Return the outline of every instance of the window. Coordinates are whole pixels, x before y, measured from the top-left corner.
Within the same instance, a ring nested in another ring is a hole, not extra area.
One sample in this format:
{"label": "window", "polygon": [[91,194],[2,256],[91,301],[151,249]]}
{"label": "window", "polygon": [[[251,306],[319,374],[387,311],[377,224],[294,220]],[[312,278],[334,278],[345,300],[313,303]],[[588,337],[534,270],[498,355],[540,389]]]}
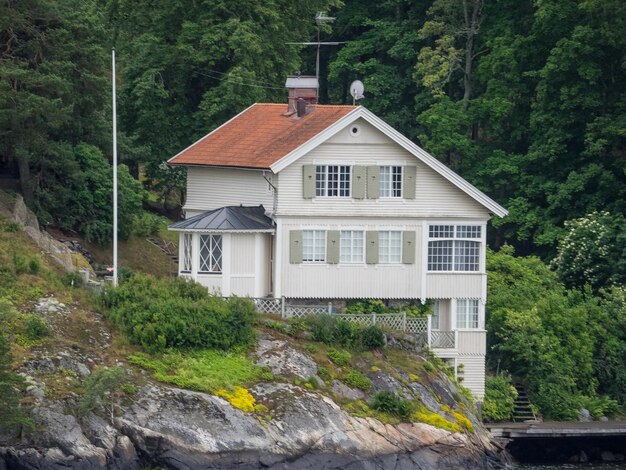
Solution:
{"label": "window", "polygon": [[430,225],[429,230],[428,255],[428,271],[451,271],[474,272],[479,270],[480,262],[480,249],[481,241],[476,241],[476,239],[481,239],[481,226],[475,225]]}
{"label": "window", "polygon": [[181,272],[190,273],[192,270],[192,234],[188,233],[183,233],[183,261],[182,265]]}
{"label": "window", "polygon": [[402,263],[402,233],[399,231],[379,231],[379,263]]}
{"label": "window", "polygon": [[458,299],[456,303],[456,308],[457,312],[456,316],[457,324],[457,328],[464,329],[475,329],[479,327],[478,323],[479,313],[479,303],[478,299]]}
{"label": "window", "polygon": [[390,197],[400,198],[402,195],[402,166],[380,166],[380,197],[384,198],[387,197],[392,198]]}
{"label": "window", "polygon": [[364,231],[341,231],[340,236],[340,263],[364,263]]}
{"label": "window", "polygon": [[326,258],[326,232],[322,230],[304,230],[302,233],[302,262],[325,262]]}
{"label": "window", "polygon": [[316,165],[316,196],[320,197],[324,196],[335,197],[350,197],[350,178],[351,170],[350,166],[328,165]]}
{"label": "window", "polygon": [[199,273],[221,273],[222,269],[222,235],[200,235],[200,260]]}
{"label": "window", "polygon": [[437,331],[440,327],[440,301],[436,300],[434,300],[432,305],[433,305],[431,321],[431,328]]}

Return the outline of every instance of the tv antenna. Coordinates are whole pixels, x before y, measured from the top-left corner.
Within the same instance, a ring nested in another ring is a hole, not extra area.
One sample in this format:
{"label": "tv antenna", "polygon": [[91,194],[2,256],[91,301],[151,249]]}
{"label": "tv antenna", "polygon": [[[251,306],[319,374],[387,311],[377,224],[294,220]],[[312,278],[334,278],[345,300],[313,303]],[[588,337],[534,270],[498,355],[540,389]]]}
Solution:
{"label": "tv antenna", "polygon": [[319,100],[319,83],[320,79],[319,74],[320,52],[321,46],[337,46],[345,43],[345,41],[341,41],[321,42],[320,35],[322,26],[325,24],[334,22],[336,18],[327,16],[322,12],[318,12],[315,17],[315,21],[317,25],[317,42],[288,42],[287,45],[294,45],[315,46],[317,47],[316,58],[316,69],[317,89],[316,93]]}
{"label": "tv antenna", "polygon": [[350,88],[350,94],[352,95],[353,99],[353,105],[355,105],[355,102],[360,99],[364,98],[364,85],[360,80],[356,80],[351,83]]}

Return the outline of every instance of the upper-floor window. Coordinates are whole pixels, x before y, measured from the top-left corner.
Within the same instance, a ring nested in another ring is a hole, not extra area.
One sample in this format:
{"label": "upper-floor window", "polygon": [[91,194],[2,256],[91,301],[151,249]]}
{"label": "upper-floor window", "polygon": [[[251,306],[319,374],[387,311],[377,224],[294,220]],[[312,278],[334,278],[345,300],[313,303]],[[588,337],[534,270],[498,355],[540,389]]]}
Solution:
{"label": "upper-floor window", "polygon": [[402,197],[402,166],[380,166],[380,197],[385,198],[398,198]]}
{"label": "upper-floor window", "polygon": [[333,197],[350,197],[350,185],[351,167],[342,165],[316,165],[316,196],[320,197],[324,196]]}
{"label": "upper-floor window", "polygon": [[364,231],[357,231],[349,230],[347,231],[341,231],[340,236],[340,263],[364,263]]}
{"label": "upper-floor window", "polygon": [[304,230],[302,233],[302,262],[326,262],[326,231],[322,230]]}
{"label": "upper-floor window", "polygon": [[200,235],[200,250],[199,257],[200,255],[199,273],[221,273],[222,269],[222,235]]}
{"label": "upper-floor window", "polygon": [[458,299],[456,302],[456,323],[457,328],[479,328],[479,303],[478,299]]}
{"label": "upper-floor window", "polygon": [[183,233],[182,237],[183,241],[183,260],[181,272],[191,273],[192,269],[192,233]]}
{"label": "upper-floor window", "polygon": [[430,225],[429,230],[428,253],[428,271],[451,271],[474,272],[480,270],[481,234],[482,227],[479,225]]}
{"label": "upper-floor window", "polygon": [[379,231],[379,263],[402,263],[402,231]]}

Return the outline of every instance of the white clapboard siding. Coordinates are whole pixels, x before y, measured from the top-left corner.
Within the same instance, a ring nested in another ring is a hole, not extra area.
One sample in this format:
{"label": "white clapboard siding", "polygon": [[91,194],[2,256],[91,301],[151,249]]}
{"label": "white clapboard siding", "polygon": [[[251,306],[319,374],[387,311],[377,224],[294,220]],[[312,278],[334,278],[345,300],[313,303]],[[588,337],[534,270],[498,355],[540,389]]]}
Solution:
{"label": "white clapboard siding", "polygon": [[231,275],[231,295],[243,297],[247,296],[254,297],[255,280],[253,275],[248,276],[236,275]]}
{"label": "white clapboard siding", "polygon": [[478,401],[482,401],[485,393],[485,356],[473,355],[475,356],[459,356],[457,360],[457,365],[463,364],[463,371],[461,384],[472,392]]}
{"label": "white clapboard siding", "polygon": [[482,290],[482,279],[485,274],[475,273],[428,273],[426,276],[426,289],[425,294],[427,298],[434,299],[465,298],[480,298]]}
{"label": "white clapboard siding", "polygon": [[233,233],[231,236],[231,276],[244,275],[254,276],[255,272],[255,233],[239,234]]}
{"label": "white clapboard siding", "polygon": [[458,330],[458,345],[457,347],[459,355],[480,355],[484,356],[486,353],[486,330]]}
{"label": "white clapboard siding", "polygon": [[[417,242],[415,264],[378,264],[374,265],[362,264],[289,263],[289,243],[283,243],[281,247],[282,277],[281,295],[291,298],[361,298],[416,299],[421,297],[421,243]],[[282,226],[282,240],[289,240],[289,231],[310,229],[329,230],[385,230],[416,231],[416,240],[421,240],[422,232],[421,222],[398,219],[382,219],[378,220],[361,218],[339,219],[310,219],[306,218],[290,219],[285,220]]]}
{"label": "white clapboard siding", "polygon": [[[356,121],[361,128],[358,137],[352,137],[341,134],[320,145],[288,167],[280,172],[280,188],[278,192],[278,215],[373,215],[380,214],[388,216],[444,217],[467,218],[482,220],[488,220],[489,216],[488,210],[424,164],[407,151],[362,120]],[[416,199],[382,199],[322,198],[304,199],[302,185],[302,166],[312,164],[383,165],[416,166]]]}
{"label": "white clapboard siding", "polygon": [[218,274],[205,275],[197,274],[196,281],[200,284],[208,288],[209,293],[220,295],[222,294],[222,290],[223,276]]}
{"label": "white clapboard siding", "polygon": [[[269,212],[273,207],[273,191],[268,183],[263,177],[262,171],[234,169],[187,167],[187,196],[184,208],[188,218],[202,212],[222,207],[243,205],[250,206],[263,205]],[[267,172],[266,176],[276,187],[278,180],[277,176]]]}

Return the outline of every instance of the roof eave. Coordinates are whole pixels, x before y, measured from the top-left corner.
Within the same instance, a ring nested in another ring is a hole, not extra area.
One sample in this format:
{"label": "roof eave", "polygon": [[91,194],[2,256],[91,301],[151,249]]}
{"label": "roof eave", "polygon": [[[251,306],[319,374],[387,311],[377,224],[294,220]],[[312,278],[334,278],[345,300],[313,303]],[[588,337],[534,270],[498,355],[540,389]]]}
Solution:
{"label": "roof eave", "polygon": [[180,232],[205,233],[275,233],[275,229],[247,229],[243,230],[235,229],[228,229],[224,230],[220,229],[210,229],[188,228],[176,228],[169,226],[168,229],[170,231]]}

